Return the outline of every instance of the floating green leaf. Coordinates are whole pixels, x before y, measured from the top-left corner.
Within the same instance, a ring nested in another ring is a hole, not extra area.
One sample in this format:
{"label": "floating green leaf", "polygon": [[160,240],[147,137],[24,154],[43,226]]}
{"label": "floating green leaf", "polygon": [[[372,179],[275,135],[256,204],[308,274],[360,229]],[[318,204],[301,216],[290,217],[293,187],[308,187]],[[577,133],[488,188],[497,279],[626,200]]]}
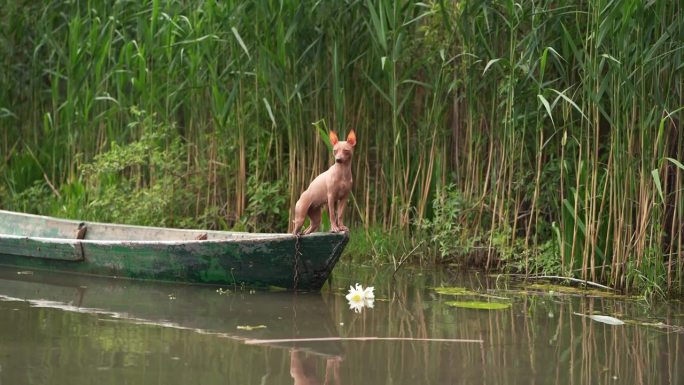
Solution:
{"label": "floating green leaf", "polygon": [[473,309],[488,310],[502,310],[511,307],[511,303],[493,302],[471,301],[450,301],[445,304],[452,307]]}
{"label": "floating green leaf", "polygon": [[506,300],[509,298],[504,297],[496,296],[488,294],[475,292],[462,287],[436,287],[438,288],[433,288],[437,293],[442,295],[463,296],[479,296],[487,298],[500,299]]}
{"label": "floating green leaf", "polygon": [[462,296],[460,295],[479,295],[478,293],[474,292],[462,287],[438,287],[433,289],[439,294],[446,295]]}

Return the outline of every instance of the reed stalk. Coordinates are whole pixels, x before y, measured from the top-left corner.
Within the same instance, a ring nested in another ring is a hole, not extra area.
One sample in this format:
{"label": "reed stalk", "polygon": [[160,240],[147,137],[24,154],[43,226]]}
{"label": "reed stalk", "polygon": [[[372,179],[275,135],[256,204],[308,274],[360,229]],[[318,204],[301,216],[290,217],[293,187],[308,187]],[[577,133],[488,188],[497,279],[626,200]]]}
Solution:
{"label": "reed stalk", "polygon": [[[681,3],[668,1],[490,1],[478,0],[421,2],[376,0],[342,2],[176,1],[146,0],[135,2],[1,2],[0,69],[0,207],[89,219],[104,219],[109,213],[96,205],[108,190],[111,196],[133,181],[137,199],[168,199],[163,183],[172,182],[172,190],[184,203],[165,206],[163,215],[145,219],[160,225],[287,231],[292,205],[311,179],[329,166],[331,156],[320,127],[337,130],[343,137],[353,127],[360,138],[354,161],[355,185],[348,215],[368,236],[376,229],[404,235],[411,251],[421,240],[433,240],[438,188],[456,185],[458,204],[447,233],[455,247],[443,254],[434,242],[421,252],[445,260],[483,254],[488,267],[512,266],[529,273],[541,270],[604,282],[618,288],[682,290],[683,169],[667,158],[684,161],[682,69],[684,28]],[[139,159],[115,172],[88,179],[83,170],[116,147],[140,143],[149,127],[165,128],[170,134],[155,143],[150,155],[178,152],[172,167],[161,167],[152,159]]]}

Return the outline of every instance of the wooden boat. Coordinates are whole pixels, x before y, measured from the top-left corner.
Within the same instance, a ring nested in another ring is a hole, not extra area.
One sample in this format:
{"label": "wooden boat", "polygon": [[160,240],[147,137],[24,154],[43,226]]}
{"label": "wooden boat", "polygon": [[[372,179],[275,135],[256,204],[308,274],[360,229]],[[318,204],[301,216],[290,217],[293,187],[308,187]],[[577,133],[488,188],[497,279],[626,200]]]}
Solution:
{"label": "wooden boat", "polygon": [[0,265],[14,266],[26,269],[52,270],[104,276],[148,280],[221,285],[225,287],[266,287],[271,286],[299,290],[319,290],[326,281],[339,258],[348,240],[348,235],[340,233],[317,233],[298,238],[291,234],[273,234],[174,229],[74,221],[0,210]]}

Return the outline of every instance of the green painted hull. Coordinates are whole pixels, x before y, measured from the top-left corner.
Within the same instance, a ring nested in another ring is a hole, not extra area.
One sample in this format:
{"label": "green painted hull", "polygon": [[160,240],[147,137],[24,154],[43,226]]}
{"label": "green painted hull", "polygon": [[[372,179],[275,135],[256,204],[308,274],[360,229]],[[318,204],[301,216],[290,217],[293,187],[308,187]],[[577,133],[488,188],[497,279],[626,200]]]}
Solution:
{"label": "green painted hull", "polygon": [[[276,286],[296,290],[319,290],[326,281],[339,258],[349,238],[346,234],[318,233],[299,238],[289,234],[264,234],[172,229],[93,223],[86,223],[87,231],[84,239],[75,239],[79,222],[31,215],[0,211],[0,264],[28,269],[53,270],[103,276],[146,280],[256,287]],[[195,240],[199,234],[207,234],[207,240]]]}

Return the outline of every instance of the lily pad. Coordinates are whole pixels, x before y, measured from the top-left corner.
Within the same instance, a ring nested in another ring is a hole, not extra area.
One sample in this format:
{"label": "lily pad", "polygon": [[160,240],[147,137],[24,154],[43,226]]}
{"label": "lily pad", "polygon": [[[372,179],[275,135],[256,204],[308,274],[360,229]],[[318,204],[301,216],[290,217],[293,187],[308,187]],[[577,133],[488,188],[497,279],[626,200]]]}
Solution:
{"label": "lily pad", "polygon": [[249,325],[238,325],[237,328],[239,330],[243,330],[250,331],[258,329],[263,329],[268,327],[264,325],[253,325],[255,326]]}
{"label": "lily pad", "polygon": [[463,296],[478,296],[488,298],[503,300],[509,300],[505,297],[496,296],[484,293],[480,293],[473,291],[467,289],[462,287],[437,287],[433,288],[437,293],[442,295]]}
{"label": "lily pad", "polygon": [[447,305],[453,307],[485,310],[502,310],[511,307],[511,303],[495,302],[469,301],[449,301],[444,303]]}

